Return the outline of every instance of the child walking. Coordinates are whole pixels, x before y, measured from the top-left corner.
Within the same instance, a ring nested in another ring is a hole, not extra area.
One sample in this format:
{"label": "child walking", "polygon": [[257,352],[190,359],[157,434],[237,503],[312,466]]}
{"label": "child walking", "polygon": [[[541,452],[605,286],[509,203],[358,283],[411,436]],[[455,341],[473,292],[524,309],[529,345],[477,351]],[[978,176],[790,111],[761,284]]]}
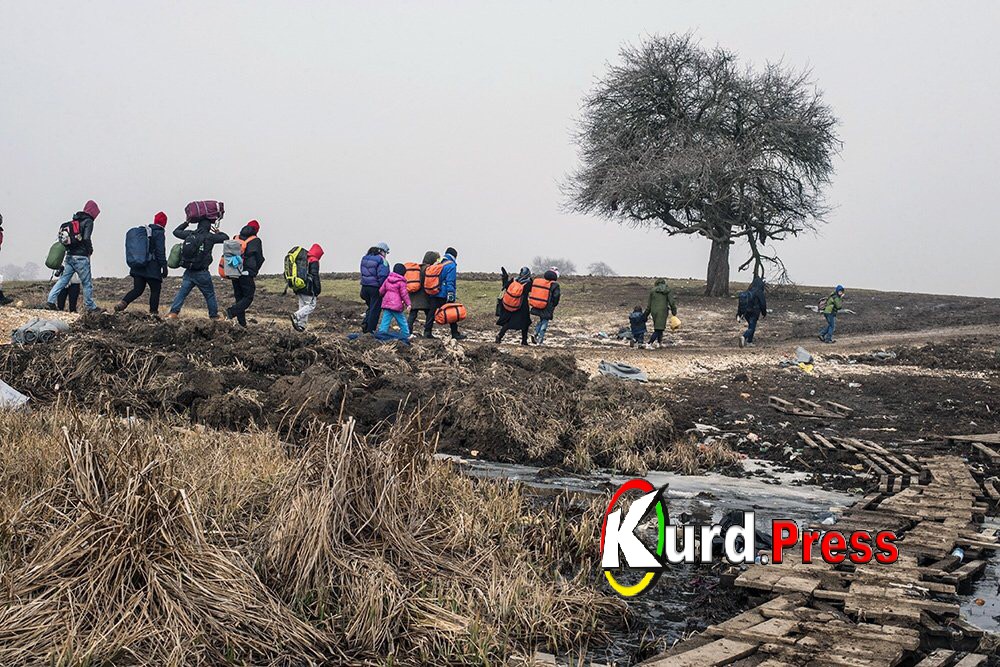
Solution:
{"label": "child walking", "polygon": [[648,316],[641,305],[637,305],[629,315],[630,328],[633,339],[630,343],[630,347],[643,347],[647,330],[647,326]]}
{"label": "child walking", "polygon": [[310,314],[315,310],[317,303],[317,297],[321,294],[320,261],[325,251],[319,244],[313,244],[307,252],[307,272],[305,280],[305,287],[301,290],[295,292],[298,299],[299,309],[290,316],[293,327],[296,331],[305,331]]}
{"label": "child walking", "polygon": [[395,263],[392,271],[379,288],[379,293],[381,297],[381,318],[378,326],[377,333],[382,334],[388,333],[391,321],[394,320],[399,328],[402,338],[408,339],[410,334],[405,312],[411,305],[410,297],[405,280],[406,266],[401,263]]}

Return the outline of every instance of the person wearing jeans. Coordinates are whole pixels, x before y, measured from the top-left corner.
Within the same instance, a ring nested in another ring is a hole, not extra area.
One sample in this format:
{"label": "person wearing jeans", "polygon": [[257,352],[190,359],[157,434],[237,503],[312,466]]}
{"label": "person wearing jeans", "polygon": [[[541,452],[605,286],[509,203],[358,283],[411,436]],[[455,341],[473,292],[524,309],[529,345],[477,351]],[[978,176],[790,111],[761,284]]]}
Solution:
{"label": "person wearing jeans", "polygon": [[540,319],[537,323],[535,329],[535,342],[540,345],[544,343],[544,338],[551,320],[549,319]]}
{"label": "person wearing jeans", "polygon": [[209,317],[213,319],[218,319],[218,305],[210,272],[206,269],[186,269],[182,278],[182,284],[171,306],[170,314],[175,316],[179,314],[187,297],[195,286],[199,289],[205,299]]}
{"label": "person wearing jeans", "polygon": [[826,343],[830,344],[834,342],[833,337],[836,326],[836,319],[837,313],[842,307],[845,289],[842,285],[838,285],[830,296],[826,298],[823,308],[823,314],[826,321],[826,326],[819,333],[819,339]]}
{"label": "person wearing jeans", "polygon": [[90,258],[86,256],[66,255],[64,262],[64,270],[62,274],[53,286],[48,295],[48,304],[52,310],[58,309],[57,300],[60,293],[68,287],[74,275],[79,277],[86,310],[94,311],[99,309],[93,298],[93,287]]}
{"label": "person wearing jeans", "polygon": [[63,272],[50,291],[47,297],[47,306],[54,311],[58,309],[57,300],[59,295],[69,284],[74,275],[78,276],[81,283],[85,306],[88,311],[95,311],[99,309],[93,298],[93,287],[90,258],[93,253],[92,237],[95,220],[101,210],[95,201],[89,200],[80,212],[76,213],[71,221],[61,226],[60,237],[65,236],[66,252]]}
{"label": "person wearing jeans", "polygon": [[403,339],[408,339],[410,334],[409,327],[405,314],[411,303],[406,284],[405,275],[406,269],[404,264],[397,262],[380,287],[381,305],[382,309],[379,323],[377,329],[378,334],[388,334],[391,321],[395,321],[400,330],[400,334]]}

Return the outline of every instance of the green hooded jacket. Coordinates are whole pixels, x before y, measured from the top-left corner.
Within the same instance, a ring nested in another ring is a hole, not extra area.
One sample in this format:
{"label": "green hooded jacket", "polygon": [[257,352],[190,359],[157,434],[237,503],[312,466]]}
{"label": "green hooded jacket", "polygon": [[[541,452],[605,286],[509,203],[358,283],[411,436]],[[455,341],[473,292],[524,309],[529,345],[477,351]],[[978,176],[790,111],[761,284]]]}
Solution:
{"label": "green hooded jacket", "polygon": [[828,314],[835,314],[842,308],[843,298],[835,292],[827,298],[823,313]]}
{"label": "green hooded jacket", "polygon": [[665,279],[660,278],[655,281],[654,286],[649,294],[648,303],[646,314],[652,317],[654,330],[663,330],[667,328],[667,319],[669,314],[677,315],[677,308],[674,298],[667,284]]}

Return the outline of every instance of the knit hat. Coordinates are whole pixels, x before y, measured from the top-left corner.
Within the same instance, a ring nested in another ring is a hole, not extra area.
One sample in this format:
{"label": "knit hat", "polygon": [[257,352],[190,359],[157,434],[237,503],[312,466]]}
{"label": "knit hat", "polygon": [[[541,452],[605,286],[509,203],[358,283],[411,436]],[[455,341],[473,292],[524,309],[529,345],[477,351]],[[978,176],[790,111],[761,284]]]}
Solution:
{"label": "knit hat", "polygon": [[96,219],[100,213],[100,209],[97,203],[92,200],[88,200],[84,206],[82,211],[91,217],[91,218]]}
{"label": "knit hat", "polygon": [[400,275],[405,275],[406,271],[406,266],[402,263],[396,263],[393,267],[393,272]]}
{"label": "knit hat", "polygon": [[452,247],[448,247],[446,250],[446,254],[450,255],[455,258],[457,258],[458,254],[457,250],[456,249]]}
{"label": "knit hat", "polygon": [[167,215],[161,211],[155,215],[153,220],[154,224],[161,227],[165,227],[167,223],[168,219]]}
{"label": "knit hat", "polygon": [[558,280],[558,276],[556,272],[551,270],[549,270],[544,273],[543,278],[546,280],[553,281]]}
{"label": "knit hat", "polygon": [[259,222],[256,220],[251,220],[245,225],[251,228],[255,234],[259,232],[260,226]]}

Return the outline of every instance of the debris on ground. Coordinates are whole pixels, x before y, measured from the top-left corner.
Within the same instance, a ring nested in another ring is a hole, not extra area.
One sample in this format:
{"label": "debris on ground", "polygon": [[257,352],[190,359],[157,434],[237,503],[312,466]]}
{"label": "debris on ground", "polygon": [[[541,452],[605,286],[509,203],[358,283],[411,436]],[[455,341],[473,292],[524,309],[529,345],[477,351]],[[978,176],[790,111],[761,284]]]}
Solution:
{"label": "debris on ground", "polygon": [[51,343],[58,335],[69,331],[69,325],[62,320],[54,319],[45,319],[36,317],[13,331],[11,335],[13,343],[20,344]]}
{"label": "debris on ground", "polygon": [[18,410],[24,408],[29,401],[28,397],[18,391],[2,380],[0,380],[0,409],[7,410]]}
{"label": "debris on ground", "polygon": [[644,382],[648,382],[648,375],[638,367],[633,366],[619,362],[609,362],[602,360],[598,366],[598,372],[605,375],[625,380]]}

